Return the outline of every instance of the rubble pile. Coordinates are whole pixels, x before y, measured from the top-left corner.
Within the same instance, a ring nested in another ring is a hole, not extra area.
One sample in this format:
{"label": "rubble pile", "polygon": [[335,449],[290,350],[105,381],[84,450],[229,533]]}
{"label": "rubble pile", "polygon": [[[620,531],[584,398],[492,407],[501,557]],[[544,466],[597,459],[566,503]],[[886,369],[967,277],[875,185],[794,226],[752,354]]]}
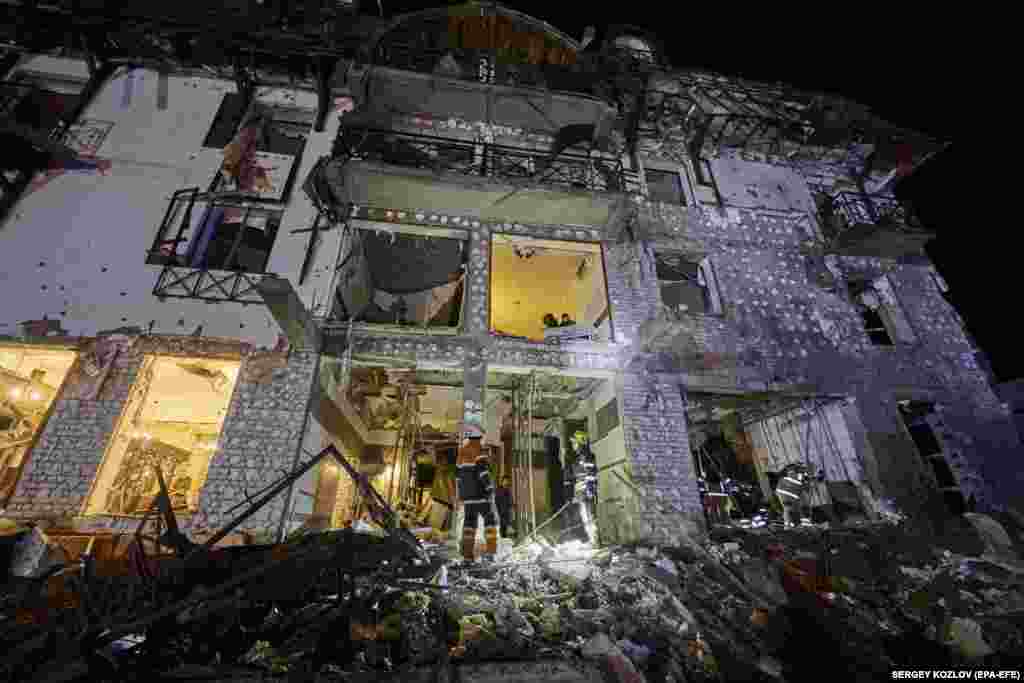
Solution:
{"label": "rubble pile", "polygon": [[[188,571],[173,604],[180,607],[161,620],[135,617],[138,629],[114,628],[119,636],[87,658],[48,667],[48,677],[23,676],[14,680],[117,680],[151,674],[219,680],[241,677],[299,680],[448,680],[456,669],[464,680],[665,683],[716,681],[880,680],[898,669],[1021,669],[1024,648],[1024,565],[1007,543],[988,543],[977,557],[955,553],[892,523],[876,523],[829,529],[824,526],[716,527],[700,542],[681,539],[678,546],[597,547],[577,541],[555,546],[540,538],[503,550],[496,563],[468,564],[450,561],[444,544],[421,544],[372,524],[295,536],[275,546],[235,546],[213,553],[199,570]],[[6,650],[21,658],[25,641],[39,637],[41,620],[59,621],[99,594],[68,602],[61,587],[47,586],[51,601],[32,610],[5,611],[0,626]],[[10,585],[59,575],[60,552],[39,529],[22,530],[8,547],[7,568]],[[283,566],[256,572],[267,557]]]}

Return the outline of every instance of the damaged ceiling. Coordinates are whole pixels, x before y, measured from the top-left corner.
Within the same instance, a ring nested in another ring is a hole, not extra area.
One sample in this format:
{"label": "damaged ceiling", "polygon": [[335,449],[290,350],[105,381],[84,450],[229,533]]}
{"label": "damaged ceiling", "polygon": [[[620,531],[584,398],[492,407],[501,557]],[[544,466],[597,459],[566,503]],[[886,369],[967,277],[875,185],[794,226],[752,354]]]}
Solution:
{"label": "damaged ceiling", "polygon": [[[579,402],[590,396],[602,379],[551,374],[537,374],[536,395],[532,411],[536,419],[546,419],[565,416],[575,410]],[[487,398],[488,404],[501,395],[510,395],[512,391],[518,389],[522,391],[521,397],[525,404],[529,389],[530,375],[495,372],[488,372],[487,388],[493,391]],[[412,370],[415,384],[438,387],[463,387],[462,370],[430,369]],[[353,379],[368,371],[368,368],[355,368],[353,372]]]}

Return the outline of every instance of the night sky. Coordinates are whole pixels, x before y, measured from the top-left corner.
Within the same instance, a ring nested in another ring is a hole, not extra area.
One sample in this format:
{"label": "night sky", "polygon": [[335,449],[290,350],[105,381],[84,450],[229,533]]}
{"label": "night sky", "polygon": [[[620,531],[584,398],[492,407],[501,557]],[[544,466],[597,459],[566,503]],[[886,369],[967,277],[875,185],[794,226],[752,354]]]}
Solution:
{"label": "night sky", "polygon": [[[932,16],[925,26],[919,17],[896,18],[885,4],[791,10],[778,3],[751,9],[731,3],[621,2],[546,0],[509,0],[503,4],[544,20],[579,40],[587,24],[597,26],[599,38],[603,27],[613,24],[628,24],[650,29],[662,39],[674,67],[699,67],[756,80],[785,82],[800,88],[837,94],[864,103],[884,119],[949,142],[953,141],[954,116],[962,115],[964,91],[955,89],[950,75],[958,73],[958,47],[943,39],[942,16]],[[923,221],[939,234],[927,250],[951,288],[949,297],[967,323],[968,329],[988,356],[1000,381],[1024,376],[1024,355],[1018,352],[1005,315],[991,305],[994,280],[1010,268],[1008,250],[992,249],[991,242],[978,239],[980,227],[964,224],[963,214],[958,184],[954,182],[956,148],[952,146],[930,160],[899,190],[913,201]],[[438,6],[437,2],[381,0],[386,14]]]}

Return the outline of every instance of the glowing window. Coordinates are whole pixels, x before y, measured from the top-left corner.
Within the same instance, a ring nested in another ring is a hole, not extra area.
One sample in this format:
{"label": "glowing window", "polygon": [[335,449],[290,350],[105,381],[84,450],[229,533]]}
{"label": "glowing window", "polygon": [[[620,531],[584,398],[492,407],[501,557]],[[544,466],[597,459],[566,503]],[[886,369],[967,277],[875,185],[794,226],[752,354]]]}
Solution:
{"label": "glowing window", "polygon": [[76,356],[73,351],[40,350],[14,347],[0,347],[0,505],[4,505],[13,493],[26,458],[45,422],[46,417],[61,385]]}
{"label": "glowing window", "polygon": [[157,471],[158,466],[168,487],[173,509],[194,512],[198,505],[198,496],[206,477],[210,461],[214,454],[240,367],[240,362],[149,356],[143,363],[94,485],[86,510],[86,514],[143,515],[151,508],[159,490]]}
{"label": "glowing window", "polygon": [[605,276],[600,244],[530,239],[496,234],[493,239],[491,271],[491,329],[497,335],[552,342],[586,338],[609,342],[611,337]]}

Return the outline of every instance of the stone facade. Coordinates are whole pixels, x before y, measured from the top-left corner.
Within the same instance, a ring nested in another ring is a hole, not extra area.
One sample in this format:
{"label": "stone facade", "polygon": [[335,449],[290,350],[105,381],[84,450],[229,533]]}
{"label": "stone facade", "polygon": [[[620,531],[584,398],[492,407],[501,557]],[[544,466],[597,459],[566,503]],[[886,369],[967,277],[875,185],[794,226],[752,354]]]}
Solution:
{"label": "stone facade", "polygon": [[34,447],[29,453],[16,489],[6,508],[6,514],[15,517],[70,517],[78,514],[87,497],[117,423],[126,403],[141,362],[141,356],[126,353],[116,359],[98,395],[93,400],[77,398],[76,386],[89,380],[83,369],[81,356],[75,363],[54,403],[51,414]]}
{"label": "stone facade", "polygon": [[[242,500],[245,492],[254,493],[292,469],[300,459],[299,445],[303,437],[319,355],[308,352],[293,352],[287,362],[269,377],[255,371],[253,358],[243,363],[242,374],[237,384],[214,458],[211,463],[206,483],[201,493],[198,523],[202,523],[215,530],[239,513],[241,509],[229,510]],[[243,524],[242,529],[261,530],[272,529],[281,522],[288,496],[279,495]]]}
{"label": "stone facade", "polygon": [[[187,337],[140,337],[127,352],[118,355],[96,398],[82,398],[78,387],[91,381],[84,371],[81,356],[73,366],[53,406],[52,412],[27,460],[15,492],[4,514],[21,518],[67,518],[80,516],[146,354],[195,358],[242,359],[242,367],[200,497],[199,508],[195,515],[181,515],[181,527],[197,531],[218,528],[241,510],[228,510],[243,499],[246,491],[253,493],[293,468],[304,429],[318,354],[257,351],[237,342]],[[242,531],[276,534],[287,499],[283,494],[242,525]],[[135,528],[137,520],[91,515],[74,521],[81,528]]]}

